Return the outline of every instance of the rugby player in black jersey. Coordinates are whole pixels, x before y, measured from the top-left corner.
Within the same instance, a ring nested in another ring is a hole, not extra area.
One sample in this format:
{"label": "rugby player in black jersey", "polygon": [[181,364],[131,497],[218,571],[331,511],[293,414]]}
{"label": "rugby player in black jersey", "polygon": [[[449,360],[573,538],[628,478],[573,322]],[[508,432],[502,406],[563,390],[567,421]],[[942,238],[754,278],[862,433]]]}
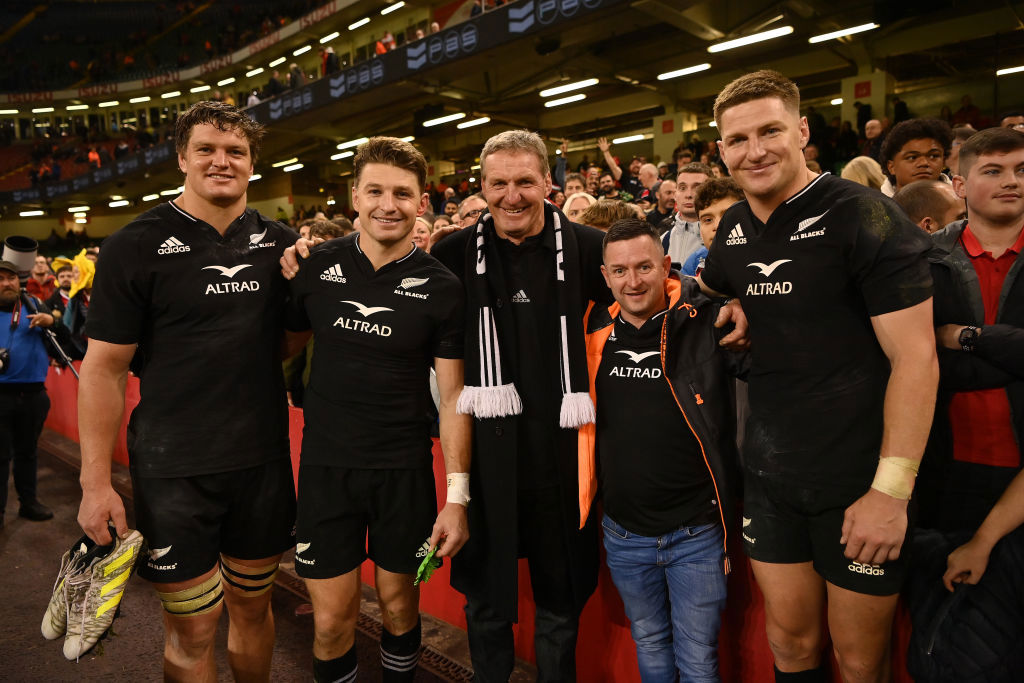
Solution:
{"label": "rugby player in black jersey", "polygon": [[737,79],[720,93],[715,104],[722,158],[747,198],[725,212],[699,279],[705,289],[739,296],[749,321],[753,358],[749,380],[750,414],[745,437],[744,543],[765,600],[767,637],[775,657],[776,681],[822,681],[823,609],[826,605],[832,642],[844,681],[888,681],[891,623],[907,560],[900,552],[906,536],[908,504],[933,412],[938,373],[932,319],[931,282],[926,256],[930,241],[887,197],[844,180],[807,171],[801,151],[810,137],[806,119],[799,117],[799,91],[793,83],[777,72],[761,71]]}
{"label": "rugby player in black jersey", "polygon": [[[309,386],[304,399],[305,423],[299,479],[296,570],[306,581],[314,609],[314,674],[316,681],[356,681],[354,636],[360,598],[360,565],[369,556],[375,563],[375,581],[382,614],[381,658],[385,681],[412,681],[417,665],[421,633],[415,575],[425,553],[436,545],[440,556],[455,555],[468,538],[466,507],[468,502],[471,417],[456,414],[456,402],[463,387],[463,289],[458,279],[431,256],[413,245],[410,235],[418,217],[427,210],[426,160],[411,144],[395,138],[375,137],[360,147],[354,159],[353,207],[360,213],[361,231],[314,247],[291,283],[295,304],[314,333],[315,343]],[[438,514],[431,455],[429,371],[434,365],[440,397],[440,434],[448,480],[447,502]]]}
{"label": "rugby player in black jersey", "polygon": [[176,120],[176,148],[185,186],[181,195],[144,213],[103,242],[104,260],[96,275],[86,332],[91,341],[82,365],[79,399],[83,495],[78,519],[84,531],[99,544],[109,543],[108,522],[123,536],[127,531],[123,502],[111,486],[111,456],[121,427],[129,365],[139,374],[141,399],[128,424],[128,443],[137,524],[151,550],[139,573],[154,584],[165,609],[164,676],[169,681],[216,681],[215,631],[225,604],[229,615],[228,659],[236,680],[269,681],[274,634],[270,592],[281,553],[293,545],[295,499],[289,452],[285,395],[280,361],[287,286],[276,265],[281,252],[298,238],[291,229],[246,208],[247,187],[264,129],[232,105],[201,101]]}

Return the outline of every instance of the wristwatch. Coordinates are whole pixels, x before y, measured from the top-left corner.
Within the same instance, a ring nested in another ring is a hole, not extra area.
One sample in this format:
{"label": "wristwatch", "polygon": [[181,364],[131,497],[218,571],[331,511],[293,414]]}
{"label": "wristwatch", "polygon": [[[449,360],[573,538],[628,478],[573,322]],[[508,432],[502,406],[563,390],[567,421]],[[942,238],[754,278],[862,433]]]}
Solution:
{"label": "wristwatch", "polygon": [[962,350],[966,352],[973,352],[980,332],[980,328],[968,325],[961,330],[958,340]]}

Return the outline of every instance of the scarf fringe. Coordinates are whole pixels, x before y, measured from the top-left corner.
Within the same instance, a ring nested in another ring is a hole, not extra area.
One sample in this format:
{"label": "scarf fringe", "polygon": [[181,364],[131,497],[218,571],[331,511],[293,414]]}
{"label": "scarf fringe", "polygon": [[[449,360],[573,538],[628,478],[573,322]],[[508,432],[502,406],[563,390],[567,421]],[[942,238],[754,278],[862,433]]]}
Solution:
{"label": "scarf fringe", "polygon": [[457,413],[462,414],[468,414],[481,419],[486,418],[505,417],[522,413],[522,401],[513,383],[503,385],[488,387],[465,386],[460,394],[456,407]]}
{"label": "scarf fringe", "polygon": [[581,392],[564,393],[562,400],[559,419],[561,428],[575,429],[587,424],[594,423],[596,419],[596,413],[594,405],[589,393]]}

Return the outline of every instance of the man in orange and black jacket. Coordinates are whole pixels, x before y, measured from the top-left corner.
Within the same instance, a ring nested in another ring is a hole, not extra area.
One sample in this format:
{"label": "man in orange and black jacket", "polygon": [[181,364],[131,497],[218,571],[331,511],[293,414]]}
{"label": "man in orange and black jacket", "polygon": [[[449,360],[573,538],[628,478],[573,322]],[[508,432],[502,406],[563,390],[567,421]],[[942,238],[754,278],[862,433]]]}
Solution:
{"label": "man in orange and black jacket", "polygon": [[720,306],[702,293],[695,281],[670,272],[670,262],[656,230],[643,220],[627,219],[613,223],[604,240],[602,272],[617,302],[607,309],[592,306],[585,319],[588,371],[598,421],[579,430],[580,513],[585,522],[600,481],[603,500],[603,530],[608,565],[630,621],[643,680],[671,680],[678,670],[682,680],[718,680],[717,639],[726,598],[727,537],[734,529],[732,485],[737,463],[732,375],[738,374],[745,357],[724,350],[718,343],[724,333],[714,327]]}

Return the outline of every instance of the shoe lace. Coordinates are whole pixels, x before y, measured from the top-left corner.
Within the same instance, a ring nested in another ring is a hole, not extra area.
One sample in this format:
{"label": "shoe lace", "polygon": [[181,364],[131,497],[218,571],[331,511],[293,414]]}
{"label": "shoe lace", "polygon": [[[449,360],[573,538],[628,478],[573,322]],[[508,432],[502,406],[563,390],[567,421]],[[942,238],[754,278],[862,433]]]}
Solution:
{"label": "shoe lace", "polygon": [[[82,568],[75,575],[69,576],[65,583],[66,599],[68,614],[68,625],[70,630],[72,622],[71,617],[73,613],[80,617],[78,624],[80,629],[79,638],[84,638],[88,604],[88,597],[92,581],[92,574],[89,568]],[[76,658],[76,663],[80,658],[80,656]]]}

